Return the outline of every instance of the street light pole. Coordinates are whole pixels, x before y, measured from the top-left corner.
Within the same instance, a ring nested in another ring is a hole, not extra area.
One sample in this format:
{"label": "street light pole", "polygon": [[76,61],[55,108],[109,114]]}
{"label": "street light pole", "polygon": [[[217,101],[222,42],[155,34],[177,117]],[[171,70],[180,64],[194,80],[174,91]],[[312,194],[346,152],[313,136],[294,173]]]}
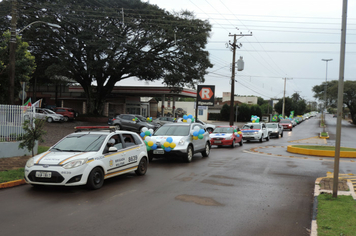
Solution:
{"label": "street light pole", "polygon": [[327,91],[327,76],[328,66],[328,62],[334,60],[332,59],[323,59],[321,60],[326,62],[326,77],[325,81],[324,94],[324,105],[323,114],[324,120],[323,131],[325,134],[325,117],[327,101],[327,95],[326,97]]}

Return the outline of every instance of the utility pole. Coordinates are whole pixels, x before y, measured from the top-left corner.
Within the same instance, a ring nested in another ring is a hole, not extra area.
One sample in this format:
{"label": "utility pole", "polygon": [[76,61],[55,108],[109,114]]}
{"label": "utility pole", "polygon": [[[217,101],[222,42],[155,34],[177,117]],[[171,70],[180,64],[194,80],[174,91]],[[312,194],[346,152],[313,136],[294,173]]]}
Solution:
{"label": "utility pole", "polygon": [[[240,38],[244,36],[252,36],[252,33],[248,34],[244,34],[240,33],[239,35],[235,34],[229,34],[230,37],[234,37],[233,43],[228,42],[233,52],[232,67],[231,86],[230,106],[230,116],[229,120],[230,124],[231,127],[234,123],[234,94],[235,76],[235,64],[236,64],[235,60],[236,48],[240,48],[242,45],[243,44],[237,45],[237,41],[236,37],[239,36],[240,36]],[[238,68],[239,70],[241,69],[239,68]]]}
{"label": "utility pole", "polygon": [[337,126],[336,133],[335,152],[334,165],[333,188],[333,197],[337,199],[338,189],[339,167],[340,152],[341,136],[341,127],[342,115],[343,103],[344,81],[344,73],[345,61],[346,39],[347,16],[347,6],[348,0],[343,0],[342,18],[341,37],[340,59],[339,70],[338,94],[337,117]]}
{"label": "utility pole", "polygon": [[284,120],[285,117],[285,99],[286,85],[286,80],[289,80],[293,78],[284,78],[284,88],[283,99],[282,112],[282,116]]}
{"label": "utility pole", "polygon": [[11,29],[10,33],[11,32],[9,52],[9,102],[10,106],[15,104],[14,99],[14,94],[15,74],[15,63],[16,43],[16,33],[17,17],[16,13],[17,9],[17,0],[13,0],[12,3],[12,10]]}

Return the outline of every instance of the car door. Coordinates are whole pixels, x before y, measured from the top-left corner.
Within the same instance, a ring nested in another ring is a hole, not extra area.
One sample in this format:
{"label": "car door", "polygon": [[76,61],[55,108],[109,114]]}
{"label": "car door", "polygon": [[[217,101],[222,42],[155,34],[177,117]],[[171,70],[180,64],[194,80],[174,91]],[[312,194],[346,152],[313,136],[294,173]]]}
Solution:
{"label": "car door", "polygon": [[136,121],[134,120],[135,116],[131,115],[127,115],[127,114],[125,115],[120,115],[121,120],[122,128],[126,130],[135,130]]}
{"label": "car door", "polygon": [[193,123],[192,127],[191,125],[191,130],[193,130],[196,128],[194,127],[199,127],[199,130],[202,129],[205,131],[204,134],[204,138],[202,139],[198,139],[196,140],[192,139],[192,142],[194,146],[195,151],[196,150],[200,150],[205,148],[205,142],[206,138],[209,134],[204,128],[201,124],[197,123]]}
{"label": "car door", "polygon": [[[113,145],[117,150],[113,152],[109,152],[107,146],[104,150],[103,157],[104,157],[103,162],[107,172],[107,175],[114,175],[125,169],[125,167],[127,164],[127,160],[125,154],[123,142],[121,136],[117,134],[109,136],[111,137],[107,140],[113,139],[115,140],[115,144]],[[106,144],[104,145],[107,145],[107,141]]]}
{"label": "car door", "polygon": [[129,168],[137,167],[138,166],[140,150],[139,145],[142,144],[141,139],[137,137],[137,135],[130,133],[124,133],[122,134],[123,144],[123,154],[125,157],[127,163],[126,167]]}

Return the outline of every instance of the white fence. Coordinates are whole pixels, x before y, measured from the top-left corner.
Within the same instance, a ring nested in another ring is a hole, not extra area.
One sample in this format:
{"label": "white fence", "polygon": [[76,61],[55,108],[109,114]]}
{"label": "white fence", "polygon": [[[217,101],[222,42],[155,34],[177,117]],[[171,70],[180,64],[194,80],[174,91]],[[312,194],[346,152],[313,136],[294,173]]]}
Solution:
{"label": "white fence", "polygon": [[28,112],[26,115],[26,109],[30,109],[28,107],[13,105],[0,105],[0,142],[6,142],[22,140],[21,139],[24,133],[23,127],[22,127],[25,120],[25,119],[29,119],[29,117]]}

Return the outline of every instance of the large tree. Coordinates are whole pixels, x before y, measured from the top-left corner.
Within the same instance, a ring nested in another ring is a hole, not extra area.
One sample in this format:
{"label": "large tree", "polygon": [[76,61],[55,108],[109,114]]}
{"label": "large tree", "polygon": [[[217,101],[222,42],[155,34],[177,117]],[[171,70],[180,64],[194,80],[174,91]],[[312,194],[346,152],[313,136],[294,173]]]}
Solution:
{"label": "large tree", "polygon": [[[202,83],[209,67],[212,67],[208,52],[204,50],[212,27],[208,22],[198,19],[190,12],[170,13],[154,5],[136,0],[88,0],[84,1],[62,0],[45,0],[23,1],[18,0],[18,25],[22,27],[39,20],[60,25],[61,29],[50,30],[47,25],[39,25],[23,31],[24,37],[29,42],[39,68],[44,68],[54,63],[60,65],[65,68],[59,76],[65,76],[74,80],[83,87],[87,101],[87,110],[93,113],[101,113],[106,95],[110,93],[116,83],[133,76],[141,80],[152,81],[162,79],[164,85],[180,88],[184,86],[193,87],[198,83]],[[4,16],[0,27],[9,26],[8,16]],[[38,71],[37,76],[44,76],[43,71]]]}
{"label": "large tree", "polygon": [[[343,103],[346,105],[350,112],[353,124],[356,124],[356,81],[345,81],[344,84]],[[326,97],[327,97],[326,101],[327,107],[330,106],[334,108],[338,107],[337,106],[338,92],[338,83],[337,79],[332,81],[328,81],[327,83],[326,90]],[[318,99],[319,100],[324,102],[325,90],[325,82],[320,85],[317,85],[313,87],[314,97]]]}
{"label": "large tree", "polygon": [[[17,94],[21,91],[21,86],[20,82],[28,82],[34,71],[36,67],[35,62],[35,57],[31,55],[28,49],[28,44],[22,41],[21,37],[17,36],[16,39],[16,46],[15,57],[16,61],[15,65],[14,92],[17,98]],[[0,38],[0,104],[9,104],[10,100],[8,94],[9,84],[9,51],[10,31],[5,31]]]}

